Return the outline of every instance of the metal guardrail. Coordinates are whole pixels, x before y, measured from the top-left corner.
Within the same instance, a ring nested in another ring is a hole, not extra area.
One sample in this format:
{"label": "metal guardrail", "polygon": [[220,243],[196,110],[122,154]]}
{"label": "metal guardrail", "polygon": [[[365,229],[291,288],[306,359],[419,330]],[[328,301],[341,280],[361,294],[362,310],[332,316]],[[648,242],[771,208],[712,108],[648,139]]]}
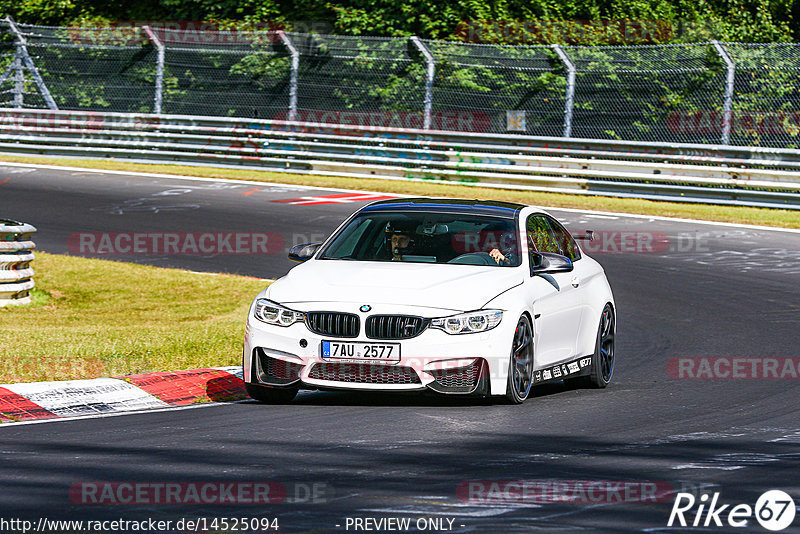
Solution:
{"label": "metal guardrail", "polygon": [[800,209],[800,150],[772,148],[653,143],[384,128],[361,125],[324,124],[254,119],[195,116],[0,109],[0,152],[31,155],[112,158],[140,161],[250,168],[295,173],[425,181],[515,189],[692,202]]}
{"label": "metal guardrail", "polygon": [[36,285],[32,279],[34,272],[30,265],[34,258],[33,250],[35,245],[31,238],[36,229],[32,225],[11,220],[0,219],[0,306],[29,304],[32,300],[28,292]]}

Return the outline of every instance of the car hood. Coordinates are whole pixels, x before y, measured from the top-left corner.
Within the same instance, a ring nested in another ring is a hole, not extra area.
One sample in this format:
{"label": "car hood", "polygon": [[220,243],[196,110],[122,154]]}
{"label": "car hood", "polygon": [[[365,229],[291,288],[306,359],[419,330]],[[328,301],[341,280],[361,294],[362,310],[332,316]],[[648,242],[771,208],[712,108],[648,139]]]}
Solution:
{"label": "car hood", "polygon": [[499,294],[523,282],[522,271],[518,268],[441,264],[377,262],[361,262],[341,260],[311,260],[294,268],[284,277],[270,285],[266,297],[280,304],[324,303],[391,304],[395,305],[444,309],[458,311],[468,311],[479,309]]}

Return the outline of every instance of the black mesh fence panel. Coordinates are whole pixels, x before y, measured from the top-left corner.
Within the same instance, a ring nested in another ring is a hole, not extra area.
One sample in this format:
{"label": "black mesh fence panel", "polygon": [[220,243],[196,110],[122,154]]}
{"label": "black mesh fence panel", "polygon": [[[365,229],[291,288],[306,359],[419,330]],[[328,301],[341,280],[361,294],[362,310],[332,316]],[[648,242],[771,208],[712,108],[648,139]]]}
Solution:
{"label": "black mesh fence panel", "polygon": [[720,143],[721,132],[691,127],[692,113],[699,110],[719,113],[723,110],[726,72],[723,61],[710,44],[691,45],[616,47],[570,47],[565,50],[574,63],[577,70],[572,137],[653,141]]}
{"label": "black mesh fence panel", "polygon": [[289,37],[300,54],[300,63],[298,79],[298,120],[339,124],[358,124],[374,126],[421,128],[425,94],[425,61],[409,39],[399,39],[290,33]]}
{"label": "black mesh fence panel", "polygon": [[[27,43],[27,51],[59,109],[106,111],[148,112],[153,110],[155,84],[155,50],[141,30],[134,28],[102,28],[80,29],[17,24]],[[46,108],[47,104],[29,71],[25,71],[23,107]],[[14,82],[9,78],[0,86],[6,99]],[[4,39],[14,41],[7,23],[3,23]]]}
{"label": "black mesh fence panel", "polygon": [[[156,112],[160,101],[161,113],[286,120],[292,115],[299,121],[401,128],[424,128],[427,113],[432,130],[503,133],[561,137],[570,123],[571,137],[582,138],[800,148],[800,44],[697,43],[693,44],[586,47],[564,46],[560,51],[547,45],[519,46],[391,38],[323,35],[269,31],[187,31],[163,27],[73,28],[17,24],[24,46],[8,22],[0,22],[0,106],[72,110],[126,112]],[[729,85],[727,56],[734,68],[733,85]],[[570,91],[570,64],[574,67],[575,82]],[[163,46],[163,65],[159,70],[159,44]],[[36,72],[19,61],[29,57]]]}
{"label": "black mesh fence panel", "polygon": [[555,52],[548,46],[507,46],[424,41],[436,60],[436,74],[434,82],[434,109],[441,113],[456,112],[460,123],[473,125],[473,130],[546,136],[561,136],[563,131],[566,76]]}
{"label": "black mesh fence panel", "polygon": [[732,105],[730,144],[800,148],[800,44],[736,44],[730,43],[724,45],[735,65],[736,71]]}
{"label": "black mesh fence panel", "polygon": [[163,102],[162,113],[245,117],[271,119],[288,109],[291,62],[288,51],[276,32],[215,31],[194,32],[160,29],[152,30],[165,47]]}

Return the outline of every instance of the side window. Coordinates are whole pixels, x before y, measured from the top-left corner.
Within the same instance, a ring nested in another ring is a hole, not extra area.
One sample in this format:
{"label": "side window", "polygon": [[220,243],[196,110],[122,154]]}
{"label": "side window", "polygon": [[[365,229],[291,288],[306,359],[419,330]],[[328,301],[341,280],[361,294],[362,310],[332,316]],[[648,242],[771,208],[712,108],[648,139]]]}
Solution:
{"label": "side window", "polygon": [[574,239],[568,231],[557,221],[551,217],[546,217],[552,229],[559,247],[563,252],[559,252],[574,262],[580,259],[581,257],[579,249]]}
{"label": "side window", "polygon": [[557,240],[547,220],[543,215],[532,215],[527,218],[526,226],[529,249],[529,254],[536,252],[546,252],[563,254]]}

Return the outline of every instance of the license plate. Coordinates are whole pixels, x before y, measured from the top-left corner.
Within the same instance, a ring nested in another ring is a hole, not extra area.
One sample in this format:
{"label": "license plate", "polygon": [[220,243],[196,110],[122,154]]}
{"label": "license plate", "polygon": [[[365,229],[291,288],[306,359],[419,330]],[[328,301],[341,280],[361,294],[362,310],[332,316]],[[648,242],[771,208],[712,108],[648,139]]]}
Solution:
{"label": "license plate", "polygon": [[365,361],[369,361],[400,362],[400,344],[384,343],[346,342],[330,341],[322,341],[322,358],[327,359]]}

